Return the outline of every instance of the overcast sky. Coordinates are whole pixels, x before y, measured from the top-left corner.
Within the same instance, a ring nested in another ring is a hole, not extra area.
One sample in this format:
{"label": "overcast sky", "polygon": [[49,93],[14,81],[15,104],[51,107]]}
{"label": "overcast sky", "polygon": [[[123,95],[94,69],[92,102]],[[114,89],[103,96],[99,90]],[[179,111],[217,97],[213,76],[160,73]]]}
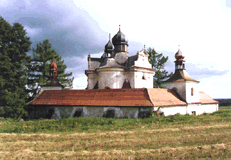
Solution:
{"label": "overcast sky", "polygon": [[118,32],[119,24],[121,25],[121,31],[127,36],[129,45],[128,50],[129,54],[133,55],[142,49],[144,44],[148,47],[154,48],[158,52],[170,57],[166,67],[169,72],[174,72],[174,55],[178,49],[179,44],[186,60],[186,70],[191,77],[200,81],[200,90],[205,92],[213,98],[231,98],[231,22],[231,0],[144,0],[140,1],[128,0],[118,0],[114,1],[106,0],[38,0],[0,0],[0,15],[7,21],[12,24],[16,22],[21,23],[25,28],[32,42],[32,47],[35,48],[36,44],[46,39],[48,39],[58,54],[62,56],[67,67],[67,72],[73,72],[74,80],[74,89],[80,88],[84,89],[87,85],[87,78],[83,72],[87,67],[87,56],[90,52],[93,57],[100,57],[103,53],[104,47],[108,40],[109,32],[113,36]]}

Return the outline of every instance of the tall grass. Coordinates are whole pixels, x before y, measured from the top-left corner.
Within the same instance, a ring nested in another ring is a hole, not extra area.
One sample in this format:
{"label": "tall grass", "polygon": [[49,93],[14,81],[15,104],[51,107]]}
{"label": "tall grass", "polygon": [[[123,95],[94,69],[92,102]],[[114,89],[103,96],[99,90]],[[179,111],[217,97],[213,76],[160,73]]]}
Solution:
{"label": "tall grass", "polygon": [[68,132],[89,132],[106,131],[129,130],[135,129],[142,126],[153,126],[154,123],[157,126],[161,126],[170,123],[182,124],[203,123],[209,123],[213,121],[231,121],[231,110],[223,110],[210,114],[200,115],[196,116],[192,115],[182,115],[178,114],[169,116],[155,116],[147,118],[140,118],[136,119],[132,118],[114,118],[92,117],[86,117],[55,119],[46,119],[30,120],[26,121],[17,119],[16,120],[8,118],[0,118],[0,133],[45,133]]}

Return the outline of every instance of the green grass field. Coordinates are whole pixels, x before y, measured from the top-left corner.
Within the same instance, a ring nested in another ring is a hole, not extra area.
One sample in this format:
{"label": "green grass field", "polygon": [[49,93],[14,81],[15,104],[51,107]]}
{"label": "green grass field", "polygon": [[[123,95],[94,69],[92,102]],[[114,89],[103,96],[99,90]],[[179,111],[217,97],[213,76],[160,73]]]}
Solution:
{"label": "green grass field", "polygon": [[221,110],[213,114],[201,115],[197,116],[183,115],[166,116],[168,117],[158,116],[141,119],[123,119],[101,118],[86,117],[78,118],[70,118],[54,120],[47,120],[45,119],[24,121],[0,118],[0,159],[197,159],[201,158],[208,159],[226,159],[231,158],[231,110]]}

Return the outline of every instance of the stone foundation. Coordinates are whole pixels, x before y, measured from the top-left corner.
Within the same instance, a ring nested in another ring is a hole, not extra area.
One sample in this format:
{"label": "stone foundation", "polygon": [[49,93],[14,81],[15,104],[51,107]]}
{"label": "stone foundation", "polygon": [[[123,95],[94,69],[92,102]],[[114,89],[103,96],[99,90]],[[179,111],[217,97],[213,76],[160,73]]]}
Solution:
{"label": "stone foundation", "polygon": [[50,118],[55,119],[71,117],[98,117],[117,118],[134,118],[143,117],[146,115],[150,114],[153,108],[151,107],[147,108],[143,107],[98,107],[92,107],[68,106],[30,106],[29,109],[29,117],[33,119],[34,117],[35,119],[42,118]]}
{"label": "stone foundation", "polygon": [[194,114],[196,115],[206,113],[211,113],[219,110],[218,104],[189,104],[186,106],[179,106],[165,107],[161,107],[158,111],[158,107],[92,107],[70,106],[30,106],[29,109],[29,117],[33,119],[34,118],[46,118],[51,119],[49,118],[55,119],[71,117],[97,117],[118,118],[132,118],[147,117],[151,115],[150,112],[153,111],[157,111],[161,113],[166,116],[170,115],[174,115],[178,113],[183,115],[186,114],[190,114],[190,115]]}

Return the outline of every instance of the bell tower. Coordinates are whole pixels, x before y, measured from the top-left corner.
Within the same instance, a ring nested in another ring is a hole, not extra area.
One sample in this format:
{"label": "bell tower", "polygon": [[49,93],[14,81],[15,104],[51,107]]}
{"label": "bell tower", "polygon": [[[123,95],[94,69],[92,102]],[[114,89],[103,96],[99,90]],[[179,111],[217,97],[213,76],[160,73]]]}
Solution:
{"label": "bell tower", "polygon": [[184,55],[183,57],[182,53],[180,49],[180,45],[179,44],[179,48],[175,55],[175,60],[176,58],[175,65],[175,70],[185,70],[185,64]]}
{"label": "bell tower", "polygon": [[40,93],[45,90],[61,90],[65,87],[61,84],[60,84],[57,78],[57,66],[55,62],[54,58],[53,56],[53,60],[50,65],[50,72],[49,77],[47,82],[41,85],[41,89]]}
{"label": "bell tower", "polygon": [[190,103],[199,103],[199,81],[192,79],[187,73],[185,67],[185,62],[184,57],[180,49],[181,48],[179,48],[175,55],[175,72],[168,80],[164,81],[162,87],[169,89],[174,89],[185,102]]}

